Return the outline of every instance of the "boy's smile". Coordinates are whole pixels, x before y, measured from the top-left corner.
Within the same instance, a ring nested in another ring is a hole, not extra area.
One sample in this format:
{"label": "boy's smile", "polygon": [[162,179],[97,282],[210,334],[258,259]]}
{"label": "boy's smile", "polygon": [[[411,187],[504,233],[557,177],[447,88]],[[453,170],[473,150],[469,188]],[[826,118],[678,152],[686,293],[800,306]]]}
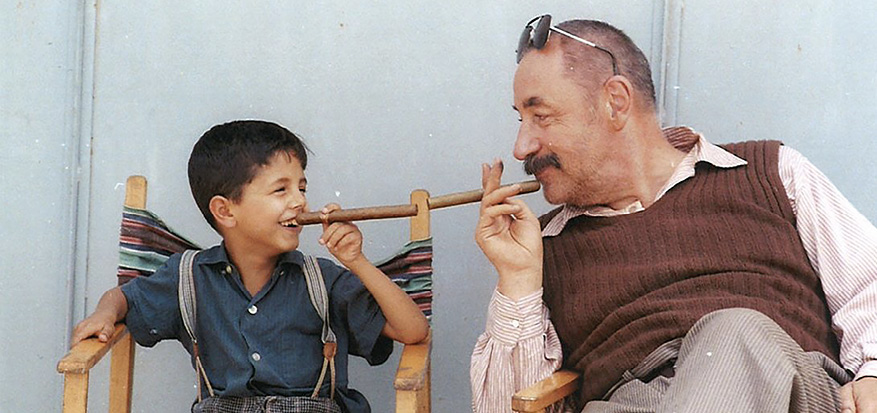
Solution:
{"label": "boy's smile", "polygon": [[226,237],[236,237],[234,244],[242,246],[247,249],[249,253],[272,256],[296,249],[299,243],[300,226],[294,224],[294,220],[298,214],[305,211],[307,207],[305,194],[307,182],[299,160],[291,154],[279,153],[270,159],[269,163],[258,168],[253,179],[244,187],[239,201],[231,203],[230,208],[235,219],[236,224],[232,231],[226,232]]}

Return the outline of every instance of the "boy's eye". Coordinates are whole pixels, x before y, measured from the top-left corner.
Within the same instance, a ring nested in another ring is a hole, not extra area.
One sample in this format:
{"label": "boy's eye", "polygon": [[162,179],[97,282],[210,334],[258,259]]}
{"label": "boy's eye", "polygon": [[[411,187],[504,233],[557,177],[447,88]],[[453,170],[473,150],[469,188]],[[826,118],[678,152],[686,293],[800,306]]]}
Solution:
{"label": "boy's eye", "polygon": [[307,188],[305,187],[300,187],[299,190],[302,194],[305,194],[307,192]]}
{"label": "boy's eye", "polygon": [[285,187],[279,187],[274,190],[275,193],[281,193],[285,191]]}

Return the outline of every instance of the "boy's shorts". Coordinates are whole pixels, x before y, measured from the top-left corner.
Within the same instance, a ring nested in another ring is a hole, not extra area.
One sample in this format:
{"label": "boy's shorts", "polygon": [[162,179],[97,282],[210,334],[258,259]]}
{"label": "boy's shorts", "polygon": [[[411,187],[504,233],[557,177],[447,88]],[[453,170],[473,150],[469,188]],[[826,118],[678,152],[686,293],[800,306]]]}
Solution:
{"label": "boy's shorts", "polygon": [[305,397],[259,396],[251,397],[210,397],[192,407],[192,413],[238,413],[242,412],[265,413],[342,413],[340,407],[332,399],[321,397],[317,398]]}

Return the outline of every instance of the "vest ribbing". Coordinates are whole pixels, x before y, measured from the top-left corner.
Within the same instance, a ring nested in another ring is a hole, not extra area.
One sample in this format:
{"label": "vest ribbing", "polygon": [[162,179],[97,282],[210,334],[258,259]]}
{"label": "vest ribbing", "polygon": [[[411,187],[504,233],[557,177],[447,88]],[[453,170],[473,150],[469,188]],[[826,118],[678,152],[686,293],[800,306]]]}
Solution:
{"label": "vest ribbing", "polygon": [[[643,212],[613,217],[578,216],[569,221],[558,236],[544,238],[544,299],[563,346],[565,365],[584,374],[583,401],[601,398],[625,371],[635,367],[649,353],[663,343],[683,336],[701,316],[721,308],[743,307],[758,310],[775,320],[806,351],[820,351],[838,360],[837,340],[830,328],[830,316],[818,276],[812,268],[796,229],[795,218],[777,171],[779,142],[749,142],[725,145],[725,149],[748,161],[747,165],[723,170],[704,162],[697,164],[695,176],[681,182]],[[558,210],[541,217],[543,227]]]}

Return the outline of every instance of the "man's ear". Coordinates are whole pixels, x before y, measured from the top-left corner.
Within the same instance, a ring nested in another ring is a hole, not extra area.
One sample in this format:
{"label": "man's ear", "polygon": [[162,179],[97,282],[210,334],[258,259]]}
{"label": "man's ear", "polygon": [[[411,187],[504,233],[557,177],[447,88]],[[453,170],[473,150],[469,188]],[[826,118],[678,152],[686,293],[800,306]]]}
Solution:
{"label": "man's ear", "polygon": [[231,228],[236,226],[236,219],[233,212],[233,202],[223,196],[216,195],[209,201],[209,208],[218,227],[223,228]]}
{"label": "man's ear", "polygon": [[618,130],[622,129],[625,125],[631,113],[632,105],[632,85],[626,77],[619,75],[615,75],[608,79],[604,85],[608,113],[610,123]]}

